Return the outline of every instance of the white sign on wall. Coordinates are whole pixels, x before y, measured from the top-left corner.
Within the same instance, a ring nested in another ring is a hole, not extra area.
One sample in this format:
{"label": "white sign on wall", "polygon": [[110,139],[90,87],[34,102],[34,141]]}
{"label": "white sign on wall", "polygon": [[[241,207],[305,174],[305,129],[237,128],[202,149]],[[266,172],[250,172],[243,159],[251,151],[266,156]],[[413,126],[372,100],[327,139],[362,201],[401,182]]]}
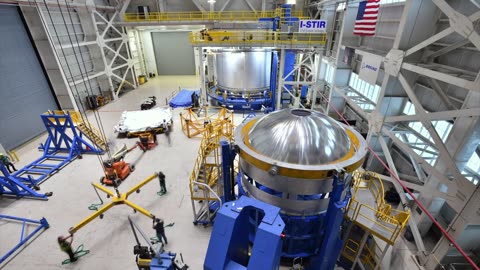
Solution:
{"label": "white sign on wall", "polygon": [[380,56],[375,55],[371,54],[363,54],[363,57],[360,69],[359,76],[360,78],[370,84],[375,85],[378,75],[382,59],[382,57]]}
{"label": "white sign on wall", "polygon": [[326,32],[327,21],[325,20],[300,20],[299,25],[299,32],[308,33],[322,33]]}

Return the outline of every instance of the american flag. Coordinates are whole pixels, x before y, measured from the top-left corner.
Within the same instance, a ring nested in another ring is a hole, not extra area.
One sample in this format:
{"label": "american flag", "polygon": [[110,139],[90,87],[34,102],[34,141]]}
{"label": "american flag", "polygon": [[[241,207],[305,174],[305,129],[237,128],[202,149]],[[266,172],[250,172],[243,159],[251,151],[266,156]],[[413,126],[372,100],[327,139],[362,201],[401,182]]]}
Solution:
{"label": "american flag", "polygon": [[359,6],[354,28],[354,34],[357,35],[368,36],[372,36],[375,34],[375,30],[377,21],[380,4],[379,5],[380,0],[369,0],[365,1],[359,2]]}

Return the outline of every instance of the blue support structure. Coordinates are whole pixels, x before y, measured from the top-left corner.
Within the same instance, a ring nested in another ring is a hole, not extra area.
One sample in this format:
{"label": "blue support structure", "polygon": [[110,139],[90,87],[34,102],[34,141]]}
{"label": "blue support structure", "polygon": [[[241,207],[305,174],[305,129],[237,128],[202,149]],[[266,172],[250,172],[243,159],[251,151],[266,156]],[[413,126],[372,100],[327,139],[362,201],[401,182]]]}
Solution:
{"label": "blue support structure", "polygon": [[86,140],[76,128],[69,113],[63,114],[42,114],[41,118],[45,126],[48,133],[48,137],[45,143],[41,145],[40,149],[43,150],[43,155],[38,159],[27,165],[14,173],[10,174],[2,167],[2,171],[5,176],[0,176],[0,195],[10,195],[20,197],[31,197],[45,199],[47,196],[34,192],[34,189],[38,189],[38,185],[52,175],[76,158],[86,153],[98,154],[102,154],[103,150]]}
{"label": "blue support structure", "polygon": [[150,268],[150,270],[175,270],[174,265],[172,261],[175,257],[176,255],[175,253],[163,252],[164,253],[160,253],[158,257],[155,257],[151,259]]}
{"label": "blue support structure", "polygon": [[14,196],[19,197],[27,197],[47,200],[48,196],[44,194],[40,194],[35,191],[34,188],[24,182],[27,180],[33,182],[33,179],[29,178],[22,180],[12,176],[7,170],[3,164],[0,164],[0,169],[4,176],[0,176],[0,195]]}
{"label": "blue support structure", "polygon": [[[282,243],[282,233],[285,225],[280,216],[280,208],[243,196],[239,200],[223,204],[217,215],[211,236],[204,265],[204,270],[242,270],[247,269],[251,270],[262,269],[278,269],[280,263],[280,259]],[[252,213],[256,213],[261,216],[256,231],[256,236],[254,240],[251,255],[248,254],[249,246],[249,220]]]}
{"label": "blue support structure", "polygon": [[334,176],[333,189],[331,193],[328,209],[326,215],[326,223],[323,232],[323,240],[318,255],[312,257],[310,264],[312,266],[308,269],[319,269],[318,266],[322,269],[333,269],[336,263],[343,245],[343,242],[340,237],[341,227],[344,219],[345,211],[350,198],[348,191],[342,199],[342,195],[345,187],[345,182],[342,176]]}
{"label": "blue support structure", "polygon": [[[11,216],[4,215],[0,215],[0,220],[5,220],[10,221],[21,222],[22,224],[20,239],[19,243],[16,245],[0,258],[0,264],[4,262],[7,258],[17,251],[20,247],[32,238],[32,237],[43,229],[49,229],[49,224],[45,218],[38,220],[40,221],[23,218]],[[26,235],[25,234],[25,230],[27,225],[32,225],[30,224],[36,225],[40,225],[33,230],[33,231]]]}
{"label": "blue support structure", "polygon": [[225,141],[220,142],[222,154],[222,177],[224,185],[224,190],[223,202],[227,202],[235,200],[234,185],[234,181],[233,177],[234,173],[234,167],[233,162],[235,158],[235,152],[229,143]]}
{"label": "blue support structure", "polygon": [[270,81],[270,90],[272,94],[272,98],[271,102],[273,110],[277,109],[274,107],[276,106],[275,101],[276,93],[277,89],[277,85],[278,61],[278,54],[277,52],[273,52],[272,57],[272,65]]}
{"label": "blue support structure", "polygon": [[[326,211],[317,215],[303,216],[296,216],[280,213],[281,218],[285,223],[284,238],[282,250],[282,257],[289,258],[302,258],[311,257],[310,264],[306,269],[312,270],[321,269],[334,269],[335,264],[339,256],[343,242],[340,238],[341,225],[344,219],[344,211],[350,198],[349,188],[345,186],[345,181],[337,175],[333,175],[333,188],[329,195],[330,200],[329,205]],[[246,193],[240,181],[242,176],[240,172],[237,178],[239,196],[245,197]],[[276,191],[257,184],[257,188],[276,196],[282,196],[282,194]],[[317,194],[315,195],[303,195],[303,200],[323,199],[326,194]],[[249,238],[251,241],[255,237],[256,231],[250,230]],[[250,217],[250,228],[254,226],[254,222],[255,218]]]}
{"label": "blue support structure", "polygon": [[[284,74],[282,74],[283,78],[284,78],[285,82],[289,82],[294,81],[294,72],[292,72],[295,66],[295,56],[296,56],[295,52],[286,49],[285,54],[285,59]],[[282,96],[282,104],[289,103],[290,103],[291,97],[290,95],[286,95],[288,96],[288,98],[284,100]],[[286,88],[291,92],[292,92],[293,86],[291,85],[285,85]],[[287,93],[283,91],[279,94]],[[288,74],[291,73],[290,75]],[[289,75],[288,77],[286,76]]]}

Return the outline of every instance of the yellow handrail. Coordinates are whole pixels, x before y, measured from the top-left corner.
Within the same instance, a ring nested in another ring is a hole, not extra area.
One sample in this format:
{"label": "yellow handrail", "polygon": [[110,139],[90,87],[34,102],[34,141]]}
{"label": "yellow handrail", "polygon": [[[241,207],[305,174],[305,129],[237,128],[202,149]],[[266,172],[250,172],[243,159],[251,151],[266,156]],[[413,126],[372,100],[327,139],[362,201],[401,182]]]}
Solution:
{"label": "yellow handrail", "polygon": [[[361,172],[357,171],[353,173],[354,188],[354,192],[349,204],[346,217],[350,219],[373,234],[390,244],[393,245],[396,240],[405,227],[410,215],[410,211],[402,211],[394,209],[389,204],[384,201],[384,190],[382,181],[378,174],[371,172]],[[365,203],[362,203],[360,199],[357,199],[358,191],[362,189],[368,189],[375,200],[375,206],[373,207]]]}
{"label": "yellow handrail", "polygon": [[[262,18],[273,18],[278,17],[281,19],[285,19],[285,12],[276,10],[271,10],[267,11],[209,11],[203,12],[199,11],[179,12],[159,12],[137,13],[124,13],[124,22],[144,22],[167,21],[204,21],[208,20],[223,21],[256,21]],[[292,10],[289,16],[301,19],[306,19],[307,17],[303,16],[302,12]]]}
{"label": "yellow handrail", "polygon": [[210,45],[214,44],[239,45],[267,45],[271,46],[286,45],[320,46],[325,45],[327,39],[326,34],[320,33],[276,32],[267,30],[261,31],[262,30],[250,31],[227,31],[211,30],[209,31],[203,30],[201,31],[191,32],[189,38],[192,45]]}

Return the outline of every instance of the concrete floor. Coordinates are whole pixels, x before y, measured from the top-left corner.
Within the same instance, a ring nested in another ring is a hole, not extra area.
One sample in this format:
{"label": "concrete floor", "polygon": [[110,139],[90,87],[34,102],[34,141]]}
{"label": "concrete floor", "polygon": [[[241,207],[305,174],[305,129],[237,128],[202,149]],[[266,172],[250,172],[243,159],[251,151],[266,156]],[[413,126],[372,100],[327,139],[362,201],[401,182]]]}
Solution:
{"label": "concrete floor", "polygon": [[[4,198],[0,199],[0,213],[34,219],[47,218],[51,227],[41,234],[18,254],[0,265],[4,269],[136,269],[135,258],[133,254],[134,238],[128,223],[127,216],[131,216],[147,234],[154,236],[154,232],[151,228],[151,220],[138,213],[134,214],[131,208],[124,205],[116,206],[107,212],[104,218],[95,220],[75,234],[74,247],[82,244],[91,252],[73,265],[62,266],[61,262],[68,256],[59,249],[56,239],[59,235],[67,235],[67,230],[92,213],[88,208],[90,204],[100,202],[90,183],[97,182],[103,173],[98,158],[92,155],[84,155],[83,159],[74,161],[41,185],[41,192],[53,191],[53,196],[47,201],[41,201],[25,199],[16,200]],[[165,136],[159,135],[159,146],[144,154],[138,149],[127,155],[126,161],[130,162],[140,158],[135,171],[120,187],[120,191],[125,191],[154,172],[163,171],[166,176],[168,193],[163,197],[156,196],[159,186],[157,179],[143,187],[140,194],[133,193],[130,197],[131,201],[145,208],[157,216],[164,218],[166,223],[175,222],[174,226],[166,229],[166,234],[169,240],[167,250],[183,254],[185,261],[193,270],[202,269],[208,243],[212,227],[194,226],[192,222],[192,210],[189,197],[188,180],[197,152],[200,139],[189,139],[181,132],[179,116],[182,108],[174,110],[174,127],[172,133],[172,147],[168,146]],[[99,110],[107,135],[117,148],[124,143],[131,147],[137,139],[118,139],[112,130],[123,110],[138,110],[141,103],[147,96],[156,95],[158,104],[164,105],[165,99],[178,87],[194,89],[198,87],[198,79],[194,76],[156,77],[137,89],[125,94],[120,99],[105,106]],[[386,258],[386,269],[417,269],[411,258],[411,251],[402,240],[395,245],[393,255]],[[13,223],[0,223],[1,255],[16,244],[20,235],[21,225]],[[15,165],[19,169],[42,155],[37,149],[39,143],[44,142],[46,135],[42,135],[26,145],[16,150],[21,160]],[[236,120],[241,119],[241,115],[237,115]],[[104,201],[110,200],[102,195]],[[92,117],[88,118],[95,123]]]}

